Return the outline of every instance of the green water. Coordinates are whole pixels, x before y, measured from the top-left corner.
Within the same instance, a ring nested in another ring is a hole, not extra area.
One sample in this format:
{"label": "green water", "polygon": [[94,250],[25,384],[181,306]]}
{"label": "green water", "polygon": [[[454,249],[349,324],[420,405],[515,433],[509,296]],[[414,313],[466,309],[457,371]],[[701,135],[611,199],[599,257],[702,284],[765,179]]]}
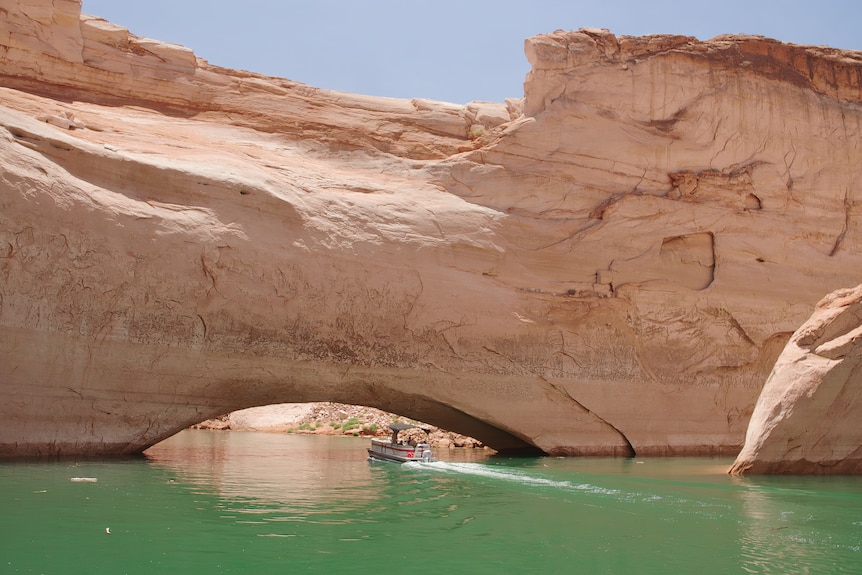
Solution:
{"label": "green water", "polygon": [[[0,574],[265,574],[274,573],[379,574],[403,571],[418,574],[595,574],[862,573],[862,478],[766,478],[734,480],[723,473],[730,461],[705,459],[492,459],[480,451],[459,454],[458,459],[422,466],[367,462],[363,439],[244,433],[187,431],[147,451],[147,459],[105,462],[0,463]],[[95,482],[75,481],[71,478],[94,478]]]}

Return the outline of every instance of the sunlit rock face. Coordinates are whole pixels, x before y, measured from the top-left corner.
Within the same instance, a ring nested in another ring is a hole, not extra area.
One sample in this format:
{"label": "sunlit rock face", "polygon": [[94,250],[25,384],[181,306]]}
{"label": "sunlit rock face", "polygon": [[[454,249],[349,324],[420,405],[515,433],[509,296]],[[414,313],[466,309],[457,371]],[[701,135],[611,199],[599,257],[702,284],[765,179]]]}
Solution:
{"label": "sunlit rock face", "polygon": [[618,38],[600,29],[553,33],[526,41],[531,67],[522,100],[461,105],[367,97],[320,90],[281,79],[213,67],[184,48],[132,36],[124,29],[80,13],[80,1],[4,1],[0,23],[0,302],[0,455],[134,453],[194,422],[241,408],[281,402],[330,401],[373,406],[457,431],[500,449],[534,447],[551,454],[683,454],[736,453],[761,387],[789,336],[828,290],[857,283],[862,256],[857,232],[861,60],[860,54],[788,45],[753,37],[723,37],[704,42],[684,37]]}
{"label": "sunlit rock face", "polygon": [[837,290],[819,302],[812,316],[795,332],[777,361],[756,404],[749,426],[744,447],[730,470],[731,474],[758,473],[820,474],[862,474],[862,386],[862,285],[852,289]]}

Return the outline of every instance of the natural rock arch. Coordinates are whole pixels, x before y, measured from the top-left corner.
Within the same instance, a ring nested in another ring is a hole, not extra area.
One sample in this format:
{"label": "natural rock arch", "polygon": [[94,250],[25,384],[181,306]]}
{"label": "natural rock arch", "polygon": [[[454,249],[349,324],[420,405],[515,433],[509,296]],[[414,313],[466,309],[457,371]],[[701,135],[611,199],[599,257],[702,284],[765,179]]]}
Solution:
{"label": "natural rock arch", "polygon": [[526,42],[531,66],[523,100],[462,105],[339,94],[272,77],[212,67],[186,49],[136,37],[120,27],[80,14],[80,1],[58,0],[32,11],[20,0],[0,23],[0,372],[0,456],[135,452],[193,422],[242,407],[285,401],[335,401],[376,406],[474,436],[497,448],[535,447],[551,454],[708,454],[737,452],[762,383],[787,339],[826,290],[858,283],[862,252],[856,227],[859,185],[850,167],[861,163],[860,62],[859,54],[784,44],[756,37],[720,37],[707,42],[681,36],[617,37],[604,30],[556,32]]}

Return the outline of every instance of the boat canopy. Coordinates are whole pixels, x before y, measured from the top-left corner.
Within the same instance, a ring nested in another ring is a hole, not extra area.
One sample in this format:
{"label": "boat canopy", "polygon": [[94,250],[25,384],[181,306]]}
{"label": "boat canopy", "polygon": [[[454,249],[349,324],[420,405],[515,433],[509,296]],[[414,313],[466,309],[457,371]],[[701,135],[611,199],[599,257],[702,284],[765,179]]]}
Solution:
{"label": "boat canopy", "polygon": [[424,428],[418,425],[410,424],[397,423],[389,424],[389,428],[394,431],[400,431],[408,429],[414,429],[412,428],[420,429],[427,433],[430,433],[430,429]]}
{"label": "boat canopy", "polygon": [[419,429],[423,431],[427,434],[430,434],[431,430],[427,428],[424,428],[418,425],[410,424],[397,423],[389,424],[389,429],[392,430],[392,437],[391,441],[393,444],[397,443],[397,437],[399,432],[409,429]]}

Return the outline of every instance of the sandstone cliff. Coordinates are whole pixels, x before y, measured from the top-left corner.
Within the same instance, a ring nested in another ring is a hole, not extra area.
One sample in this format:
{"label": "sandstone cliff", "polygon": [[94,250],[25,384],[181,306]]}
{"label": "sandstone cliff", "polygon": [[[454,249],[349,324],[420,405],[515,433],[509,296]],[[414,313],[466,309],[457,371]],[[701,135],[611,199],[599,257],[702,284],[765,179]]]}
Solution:
{"label": "sandstone cliff", "polygon": [[750,422],[744,447],[730,470],[732,474],[755,473],[828,474],[862,473],[862,432],[859,427],[862,416],[862,372],[862,350],[859,345],[862,334],[862,285],[852,289],[838,290],[822,300],[809,320],[796,331],[775,365],[758,400]]}
{"label": "sandstone cliff", "polygon": [[750,37],[722,37],[706,42],[679,36],[618,37],[601,30],[558,32],[526,41],[531,66],[523,100],[462,105],[366,97],[320,90],[281,79],[212,67],[185,48],[136,37],[123,28],[80,14],[80,1],[1,0],[0,10],[0,294],[0,455],[124,453],[138,451],[192,423],[240,408],[282,402],[331,401],[377,407],[475,437],[497,449],[533,447],[553,454],[692,454],[737,452],[762,383],[791,333],[826,292],[858,282],[862,248],[857,230],[862,55]]}

